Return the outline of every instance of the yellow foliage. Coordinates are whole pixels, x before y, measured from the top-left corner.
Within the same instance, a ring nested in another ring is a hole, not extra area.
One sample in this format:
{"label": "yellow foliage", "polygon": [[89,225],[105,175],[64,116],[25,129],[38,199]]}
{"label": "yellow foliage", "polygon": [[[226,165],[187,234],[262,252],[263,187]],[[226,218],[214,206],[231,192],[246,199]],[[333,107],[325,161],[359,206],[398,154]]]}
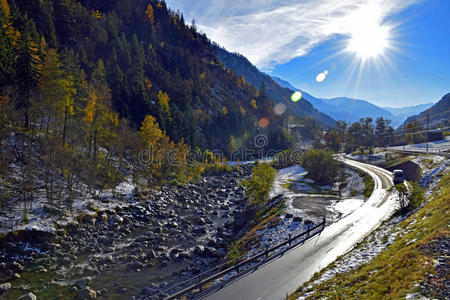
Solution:
{"label": "yellow foliage", "polygon": [[48,49],[47,43],[44,37],[45,36],[41,36],[41,40],[40,47],[41,53],[45,55],[47,53],[47,49]]}
{"label": "yellow foliage", "polygon": [[159,104],[161,109],[169,115],[170,114],[169,103],[169,97],[167,93],[163,92],[160,89],[157,96]]}
{"label": "yellow foliage", "polygon": [[140,129],[140,134],[143,142],[148,146],[155,145],[164,135],[154,117],[150,115],[147,115],[144,120]]}
{"label": "yellow foliage", "polygon": [[157,4],[157,8],[162,8],[162,6],[161,2],[158,2]]}
{"label": "yellow foliage", "polygon": [[228,115],[228,109],[224,106],[223,105],[222,111],[223,115],[226,115],[224,116]]}
{"label": "yellow foliage", "polygon": [[1,10],[3,13],[5,17],[9,17],[10,15],[10,7],[7,0],[0,0],[0,6]]}
{"label": "yellow foliage", "polygon": [[154,22],[154,13],[153,8],[151,4],[148,4],[147,8],[145,12],[150,23],[153,24]]}
{"label": "yellow foliage", "polygon": [[253,109],[258,109],[258,107],[256,103],[256,100],[255,99],[251,99],[250,104]]}
{"label": "yellow foliage", "polygon": [[201,73],[201,78],[202,80],[205,79],[205,72]]}
{"label": "yellow foliage", "polygon": [[95,10],[91,12],[91,16],[97,19],[102,19],[102,15],[100,11],[99,10]]}
{"label": "yellow foliage", "polygon": [[60,79],[60,83],[62,87],[62,99],[61,103],[64,111],[66,111],[71,115],[75,114],[74,113],[74,98],[76,93],[76,89],[74,88],[74,84],[72,76],[70,76],[67,78]]}
{"label": "yellow foliage", "polygon": [[145,85],[148,90],[150,90],[152,88],[152,84],[150,80],[147,78],[145,78]]}
{"label": "yellow foliage", "polygon": [[92,123],[94,119],[94,116],[96,108],[96,104],[98,97],[95,90],[92,90],[88,97],[88,100],[87,105],[85,109],[85,115],[84,120],[89,123]]}
{"label": "yellow foliage", "polygon": [[245,108],[241,106],[240,107],[240,111],[242,116],[245,116],[246,112]]}
{"label": "yellow foliage", "polygon": [[112,118],[113,123],[115,127],[118,127],[119,125],[119,118],[117,113],[113,113]]}

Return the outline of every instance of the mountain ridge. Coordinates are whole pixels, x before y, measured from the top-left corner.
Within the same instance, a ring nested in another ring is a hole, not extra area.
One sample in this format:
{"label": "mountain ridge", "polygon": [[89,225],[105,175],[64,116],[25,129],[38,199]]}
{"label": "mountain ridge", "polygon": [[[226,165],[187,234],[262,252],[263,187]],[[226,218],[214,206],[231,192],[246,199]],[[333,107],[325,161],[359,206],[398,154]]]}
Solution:
{"label": "mountain ridge", "polygon": [[428,117],[429,115],[429,126],[434,127],[448,127],[450,124],[450,93],[445,94],[438,102],[431,107],[424,111],[414,116],[409,117],[405,120],[404,124],[410,123],[416,121],[425,127],[427,122]]}
{"label": "mountain ridge", "polygon": [[[311,102],[315,108],[329,115],[336,120],[342,120],[350,122],[357,122],[360,118],[371,117],[375,119],[378,117],[386,118],[391,120],[394,127],[395,127],[401,124],[409,117],[419,113],[425,110],[433,105],[433,103],[428,103],[398,108],[380,107],[366,100],[347,97],[321,98],[317,98],[306,92],[295,87],[287,81],[279,77],[272,77],[277,83],[286,88],[301,91],[304,98]],[[359,112],[365,112],[362,114]]]}
{"label": "mountain ridge", "polygon": [[258,88],[264,83],[268,96],[274,101],[283,103],[300,117],[311,117],[316,119],[325,127],[333,126],[335,124],[335,120],[328,115],[314,108],[314,106],[306,99],[308,101],[299,101],[295,103],[290,100],[290,98],[293,92],[292,90],[281,86],[270,76],[260,71],[245,57],[239,54],[230,52],[216,45],[216,49],[218,58],[225,66],[233,71],[240,76],[245,76],[246,81]]}

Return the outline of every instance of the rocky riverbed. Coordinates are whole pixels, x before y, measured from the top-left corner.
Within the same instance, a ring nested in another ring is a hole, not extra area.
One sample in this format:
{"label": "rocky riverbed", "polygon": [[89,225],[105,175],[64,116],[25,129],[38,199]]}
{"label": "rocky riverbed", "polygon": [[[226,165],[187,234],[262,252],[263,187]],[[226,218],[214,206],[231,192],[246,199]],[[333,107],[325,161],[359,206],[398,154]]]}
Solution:
{"label": "rocky riverbed", "polygon": [[205,176],[197,183],[179,187],[165,186],[149,195],[145,202],[135,202],[121,209],[100,211],[79,217],[81,223],[76,227],[70,226],[50,232],[28,231],[11,234],[2,240],[2,247],[0,251],[0,281],[6,285],[0,285],[0,293],[4,299],[15,299],[30,292],[42,299],[116,299],[145,298],[163,290],[176,283],[193,276],[222,262],[224,258],[228,241],[240,235],[247,220],[245,209],[247,201],[244,189],[239,184],[240,180],[248,178],[250,174],[250,167],[243,165],[240,169],[216,175]]}

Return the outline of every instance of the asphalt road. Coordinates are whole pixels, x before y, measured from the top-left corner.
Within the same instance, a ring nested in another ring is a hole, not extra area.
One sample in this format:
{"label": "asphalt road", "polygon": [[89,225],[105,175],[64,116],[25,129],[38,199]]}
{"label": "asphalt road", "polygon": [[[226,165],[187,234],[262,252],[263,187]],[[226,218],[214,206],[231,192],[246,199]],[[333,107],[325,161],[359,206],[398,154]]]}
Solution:
{"label": "asphalt road", "polygon": [[370,165],[345,159],[342,159],[345,163],[361,169],[369,173],[375,179],[375,188],[373,194],[363,205],[347,216],[329,226],[319,235],[279,257],[260,267],[254,271],[238,279],[206,297],[206,299],[235,300],[257,300],[268,299],[272,300],[283,299],[312,277],[315,272],[319,271],[335,260],[339,256],[347,252],[373,230],[394,211],[395,201],[386,190],[392,186],[392,175],[389,171]]}

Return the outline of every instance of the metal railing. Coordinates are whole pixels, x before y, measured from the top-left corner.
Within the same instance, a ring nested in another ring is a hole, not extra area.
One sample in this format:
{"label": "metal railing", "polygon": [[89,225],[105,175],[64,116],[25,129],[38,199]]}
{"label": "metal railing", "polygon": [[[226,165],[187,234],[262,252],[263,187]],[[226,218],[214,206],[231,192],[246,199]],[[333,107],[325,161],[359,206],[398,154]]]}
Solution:
{"label": "metal railing", "polygon": [[[262,264],[267,262],[288,250],[293,248],[304,242],[310,238],[320,233],[325,227],[326,221],[324,217],[322,222],[312,227],[301,233],[294,236],[290,234],[287,240],[270,248],[267,245],[265,250],[250,257],[242,260],[242,256],[238,259],[231,260],[206,271],[180,283],[145,299],[175,299],[178,297],[185,296],[195,291],[197,295],[206,293],[210,290],[217,288],[217,286],[211,286],[215,281],[228,275],[231,275],[222,281],[219,286],[221,287],[232,280],[258,267]],[[189,295],[189,298],[196,297],[196,295]]]}

